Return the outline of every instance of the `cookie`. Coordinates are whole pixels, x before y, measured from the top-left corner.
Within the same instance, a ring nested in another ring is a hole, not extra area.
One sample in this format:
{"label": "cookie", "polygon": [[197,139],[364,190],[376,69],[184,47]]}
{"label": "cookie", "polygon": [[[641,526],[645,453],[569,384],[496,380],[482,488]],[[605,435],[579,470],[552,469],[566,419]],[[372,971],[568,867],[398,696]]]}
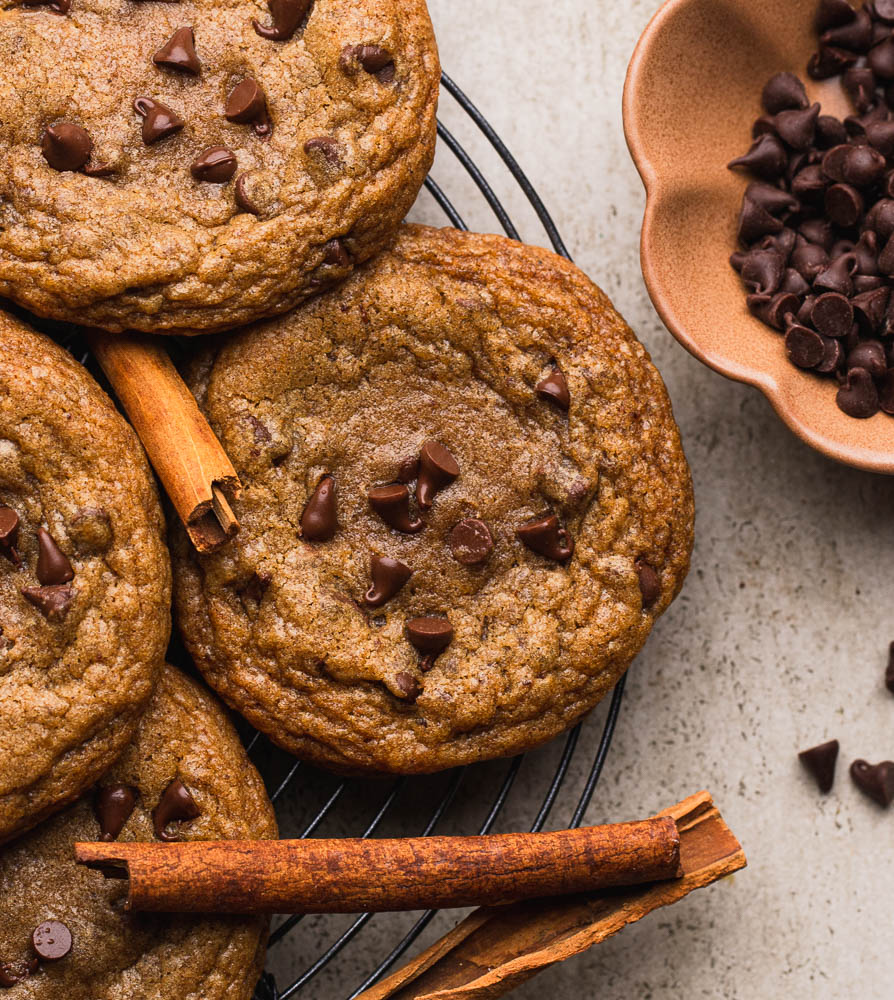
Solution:
{"label": "cookie", "polygon": [[424,772],[526,750],[574,724],[613,687],[683,583],[692,543],[693,502],[689,472],[664,386],[641,345],[601,291],[575,267],[550,253],[498,237],[406,226],[392,247],[338,288],[285,317],[240,333],[196,360],[191,383],[246,486],[237,511],[243,528],[235,545],[201,558],[174,529],[175,608],[181,629],[202,672],[225,699],[283,747],[304,758],[343,771]]}
{"label": "cookie", "polygon": [[439,71],[437,52],[424,0],[269,0],[184,0],[172,4],[111,0],[28,0],[0,12],[0,293],[42,316],[108,329],[162,332],[221,330],[282,312],[322,287],[344,277],[381,247],[410,208],[433,158]]}
{"label": "cookie", "polygon": [[[73,843],[99,840],[152,841],[160,830],[168,840],[271,839],[277,836],[275,820],[260,777],[248,759],[229,720],[215,700],[172,667],[166,667],[134,741],[96,791],[0,851],[0,984],[9,1000],[166,1000],[193,996],[202,1000],[248,1000],[262,968],[268,922],[263,918],[215,918],[124,913],[128,883],[109,880],[74,863]],[[170,809],[176,789],[179,809]]]}
{"label": "cookie", "polygon": [[5,314],[0,314],[0,608],[0,843],[82,793],[106,770],[131,740],[161,667],[170,631],[170,572],[163,519],[153,478],[136,435],[83,367],[47,338]]}

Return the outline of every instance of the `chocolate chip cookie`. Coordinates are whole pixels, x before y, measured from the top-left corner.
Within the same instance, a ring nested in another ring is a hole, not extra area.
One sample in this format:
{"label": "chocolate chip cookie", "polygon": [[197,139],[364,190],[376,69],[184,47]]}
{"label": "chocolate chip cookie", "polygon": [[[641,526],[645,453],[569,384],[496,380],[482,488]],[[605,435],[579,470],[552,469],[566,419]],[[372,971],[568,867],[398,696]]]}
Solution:
{"label": "chocolate chip cookie", "polygon": [[261,779],[249,761],[221,707],[196,684],[168,666],[133,743],[95,791],[0,852],[0,995],[11,1000],[160,1000],[191,997],[203,1000],[248,1000],[259,975],[265,950],[267,922],[262,918],[177,917],[125,913],[127,882],[111,881],[74,863],[74,842],[99,840],[150,841],[157,838],[191,840],[276,838],[276,824]]}
{"label": "chocolate chip cookie", "polygon": [[152,332],[221,330],[282,312],[317,290],[344,277],[381,247],[413,202],[433,157],[439,68],[436,48],[424,0],[268,0],[185,0],[169,3],[104,0],[24,0],[0,11],[0,292],[40,315],[118,331],[129,328]]}
{"label": "chocolate chip cookie", "polygon": [[646,352],[600,290],[575,267],[550,253],[498,237],[406,226],[392,247],[342,285],[278,320],[248,329],[196,359],[192,387],[246,485],[237,511],[243,528],[236,544],[203,558],[174,530],[175,603],[183,636],[206,677],[231,705],[293,753],[344,771],[423,772],[525,750],[571,726],[603,697],[623,673],[682,584],[692,543],[693,502],[689,473],[664,387]]}
{"label": "chocolate chip cookie", "polygon": [[85,369],[49,339],[0,312],[0,696],[0,843],[78,796],[104,772],[130,742],[162,663],[170,629],[170,574],[163,519],[154,482],[137,437]]}

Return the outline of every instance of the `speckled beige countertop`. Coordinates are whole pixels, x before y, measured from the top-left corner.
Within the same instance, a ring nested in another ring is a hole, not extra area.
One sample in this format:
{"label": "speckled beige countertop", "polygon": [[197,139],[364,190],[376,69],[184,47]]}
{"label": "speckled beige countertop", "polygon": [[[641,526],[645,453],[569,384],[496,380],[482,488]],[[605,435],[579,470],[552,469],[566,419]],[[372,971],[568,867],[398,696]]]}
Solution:
{"label": "speckled beige countertop", "polygon": [[[756,391],[724,380],[687,355],[662,327],[647,298],[637,262],[643,192],[623,142],[620,96],[627,62],[641,30],[660,4],[655,0],[555,0],[429,0],[445,67],[481,107],[516,155],[551,210],[575,260],[605,289],[648,347],[667,382],[693,471],[698,506],[697,543],[689,582],[633,667],[614,745],[587,819],[592,822],[640,817],[707,786],[750,856],[748,870],[643,921],[579,958],[543,974],[513,995],[525,998],[625,1000],[776,1000],[889,1000],[894,994],[891,948],[894,820],[860,795],[845,773],[852,758],[894,758],[894,699],[882,686],[887,644],[894,636],[890,605],[894,590],[887,554],[894,551],[894,481],[837,466],[798,443]],[[374,919],[299,997],[336,1000],[349,995],[413,921],[389,916]],[[306,968],[349,922],[315,917],[304,921],[273,961],[285,984]],[[528,824],[562,748],[554,745],[526,762],[499,830]],[[836,788],[823,800],[797,765],[796,751],[834,736],[843,742]],[[440,831],[472,830],[486,808],[478,786],[499,784],[506,765],[489,765],[468,780]],[[449,156],[441,155],[433,174],[461,206],[469,227],[496,231],[495,222]],[[584,729],[569,782],[570,794],[556,806],[550,825],[566,824],[601,731],[601,712]],[[543,242],[533,217],[490,154],[480,158],[528,240]],[[320,832],[347,833],[361,830],[385,785]],[[478,157],[484,147],[447,97],[441,116]],[[407,833],[425,824],[424,794],[417,792],[400,812]],[[295,818],[331,789],[330,779],[311,779]],[[442,219],[424,194],[413,217],[435,223]],[[441,915],[416,948],[448,929],[457,917]]]}

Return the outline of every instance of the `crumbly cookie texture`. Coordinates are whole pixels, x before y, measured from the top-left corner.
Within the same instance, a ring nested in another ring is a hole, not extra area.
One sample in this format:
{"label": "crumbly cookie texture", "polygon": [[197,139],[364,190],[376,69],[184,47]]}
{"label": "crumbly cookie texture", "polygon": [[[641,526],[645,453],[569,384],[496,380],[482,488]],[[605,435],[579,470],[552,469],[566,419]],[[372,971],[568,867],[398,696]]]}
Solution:
{"label": "crumbly cookie texture", "polygon": [[152,476],[136,435],[85,369],[51,341],[5,314],[0,314],[0,608],[0,843],[78,796],[106,770],[131,740],[163,661],[170,630],[170,567],[159,500]]}
{"label": "crumbly cookie texture", "polygon": [[[101,874],[74,864],[73,843],[101,839],[102,792],[128,788],[133,806],[118,813],[124,824],[116,838],[124,842],[156,840],[153,814],[173,781],[181,782],[199,813],[194,819],[170,824],[166,834],[183,840],[272,839],[278,835],[275,820],[262,783],[221,706],[201,688],[171,667],[166,667],[135,740],[97,790],[0,852],[0,968],[23,978],[3,994],[13,1000],[170,1000],[181,997],[205,1000],[249,1000],[261,970],[266,946],[267,920],[262,918],[131,915],[123,911],[128,884],[104,880]],[[61,921],[73,936],[71,950],[63,959],[29,970],[31,929],[49,921]]]}
{"label": "crumbly cookie texture", "polygon": [[162,4],[127,0],[65,0],[37,7],[30,1],[0,10],[0,292],[39,315],[117,331],[200,332],[236,326],[285,311],[324,286],[341,279],[381,247],[412,205],[433,158],[439,71],[437,51],[424,0],[273,0],[190,0]]}
{"label": "crumbly cookie texture", "polygon": [[174,528],[175,607],[188,646],[208,680],[228,702],[289,751],[341,771],[423,772],[522,751],[571,726],[609,691],[642,646],[654,621],[676,595],[687,571],[692,540],[693,502],[689,472],[664,386],[645,351],[603,293],[572,265],[548,252],[496,237],[405,226],[393,246],[340,287],[285,317],[243,332],[196,359],[191,383],[246,485],[237,511],[243,528],[235,545],[200,558]]}

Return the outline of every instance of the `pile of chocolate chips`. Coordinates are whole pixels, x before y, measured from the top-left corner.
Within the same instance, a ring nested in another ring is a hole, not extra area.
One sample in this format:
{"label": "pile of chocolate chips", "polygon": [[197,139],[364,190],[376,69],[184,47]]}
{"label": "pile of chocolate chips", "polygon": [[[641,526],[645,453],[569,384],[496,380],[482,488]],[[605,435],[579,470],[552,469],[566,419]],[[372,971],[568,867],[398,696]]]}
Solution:
{"label": "pile of chocolate chips", "polygon": [[745,168],[756,178],[746,189],[737,231],[742,250],[730,258],[746,287],[748,308],[768,325],[784,333],[787,356],[797,367],[838,380],[837,404],[847,415],[864,419],[880,411],[894,413],[894,156],[894,0],[873,0],[857,11],[847,0],[821,0],[817,17],[820,47],[807,66],[810,77],[824,79],[839,75],[856,111],[842,121],[821,113],[820,104],[810,105],[802,82],[791,73],[778,73],[765,86],[762,99],[765,112],[753,125],[754,143],[745,155],[731,162],[730,168]]}

